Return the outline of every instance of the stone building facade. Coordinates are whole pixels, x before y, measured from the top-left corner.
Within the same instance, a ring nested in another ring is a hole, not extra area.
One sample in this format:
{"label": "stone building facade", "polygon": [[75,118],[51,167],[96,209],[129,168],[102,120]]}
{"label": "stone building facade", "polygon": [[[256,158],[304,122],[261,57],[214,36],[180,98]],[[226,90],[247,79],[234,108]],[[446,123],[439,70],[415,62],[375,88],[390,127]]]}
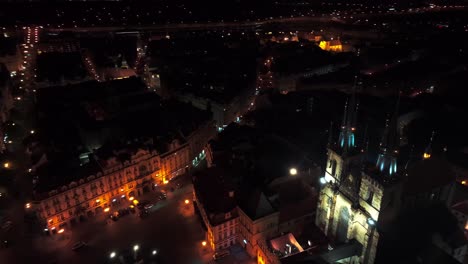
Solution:
{"label": "stone building facade", "polygon": [[118,159],[117,155],[109,157],[104,160],[96,160],[97,167],[86,170],[90,173],[77,180],[47,192],[35,193],[35,200],[31,209],[36,211],[39,219],[45,224],[45,229],[53,233],[62,228],[78,223],[83,218],[92,217],[110,209],[123,201],[134,198],[150,190],[156,185],[165,184],[172,178],[189,171],[192,165],[192,160],[202,152],[208,142],[216,133],[215,127],[211,121],[199,127],[199,128],[186,138],[184,144],[175,139],[169,144],[167,153],[158,153],[155,149],[139,148],[126,153],[128,158],[124,160]]}

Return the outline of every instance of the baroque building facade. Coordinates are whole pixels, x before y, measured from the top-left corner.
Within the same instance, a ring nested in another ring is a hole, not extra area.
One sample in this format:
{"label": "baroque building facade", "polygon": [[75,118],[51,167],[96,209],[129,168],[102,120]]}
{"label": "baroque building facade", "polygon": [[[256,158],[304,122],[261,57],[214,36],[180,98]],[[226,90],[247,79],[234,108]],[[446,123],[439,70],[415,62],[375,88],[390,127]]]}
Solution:
{"label": "baroque building facade", "polygon": [[205,153],[206,144],[217,133],[212,122],[208,122],[197,129],[182,142],[175,140],[170,143],[165,153],[159,153],[154,149],[146,147],[141,147],[125,151],[125,158],[121,159],[121,155],[114,155],[101,159],[96,159],[95,165],[83,170],[83,176],[79,179],[57,188],[43,192],[35,192],[31,210],[36,210],[39,220],[45,224],[45,230],[54,233],[67,226],[77,224],[82,218],[92,217],[119,205],[122,201],[126,201],[152,189],[154,185],[166,184],[172,178],[187,172],[192,165],[192,160],[201,153]]}

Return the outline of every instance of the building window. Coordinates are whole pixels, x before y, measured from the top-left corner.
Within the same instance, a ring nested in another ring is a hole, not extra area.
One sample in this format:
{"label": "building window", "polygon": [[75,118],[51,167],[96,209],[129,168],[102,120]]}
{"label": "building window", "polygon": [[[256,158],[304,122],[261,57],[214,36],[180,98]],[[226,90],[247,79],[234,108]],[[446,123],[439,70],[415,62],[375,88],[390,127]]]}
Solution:
{"label": "building window", "polygon": [[331,172],[332,176],[336,176],[336,170],[337,164],[336,160],[332,160],[332,168]]}
{"label": "building window", "polygon": [[368,189],[365,199],[367,203],[372,204],[373,196],[374,195],[373,191],[369,190]]}

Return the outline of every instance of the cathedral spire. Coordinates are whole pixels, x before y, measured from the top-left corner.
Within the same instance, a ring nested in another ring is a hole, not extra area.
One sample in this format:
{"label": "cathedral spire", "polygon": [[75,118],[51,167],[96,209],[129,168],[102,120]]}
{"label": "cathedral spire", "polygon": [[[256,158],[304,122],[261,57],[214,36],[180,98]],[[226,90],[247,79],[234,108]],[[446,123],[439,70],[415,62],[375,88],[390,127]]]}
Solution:
{"label": "cathedral spire", "polygon": [[435,131],[432,131],[431,137],[429,143],[426,148],[423,154],[423,159],[429,159],[432,155],[432,144],[435,133]]}
{"label": "cathedral spire", "polygon": [[397,170],[397,157],[399,149],[398,121],[398,115],[400,100],[400,96],[399,94],[393,115],[389,120],[387,117],[385,128],[380,146],[380,149],[377,162],[377,167],[380,171],[390,175],[394,174]]}
{"label": "cathedral spire", "polygon": [[356,75],[353,87],[353,91],[350,99],[347,99],[345,104],[342,122],[341,129],[340,127],[339,145],[345,153],[351,150],[355,147],[355,135],[357,119],[357,112],[359,107],[359,103],[357,99],[356,92],[356,83],[357,77]]}
{"label": "cathedral spire", "polygon": [[333,121],[331,121],[330,123],[329,132],[328,130],[329,135],[328,137],[327,148],[330,148],[333,144]]}

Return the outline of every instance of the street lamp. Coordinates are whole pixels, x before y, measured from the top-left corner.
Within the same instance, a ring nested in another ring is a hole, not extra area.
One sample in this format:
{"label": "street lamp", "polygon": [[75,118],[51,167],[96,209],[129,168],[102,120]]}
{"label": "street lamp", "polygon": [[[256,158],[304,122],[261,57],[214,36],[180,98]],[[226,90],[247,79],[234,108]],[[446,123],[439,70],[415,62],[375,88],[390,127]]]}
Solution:
{"label": "street lamp", "polygon": [[157,254],[157,250],[153,250],[152,253],[152,255],[156,255]]}
{"label": "street lamp", "polygon": [[137,244],[135,245],[134,245],[133,249],[135,252],[139,250],[139,245]]}
{"label": "street lamp", "polygon": [[368,218],[367,223],[371,226],[375,226],[376,223],[374,219],[370,218]]}
{"label": "street lamp", "polygon": [[207,244],[207,242],[206,241],[202,241],[202,245],[204,248]]}
{"label": "street lamp", "polygon": [[295,168],[290,168],[289,173],[291,174],[289,175],[295,176],[293,175],[297,175],[297,169]]}
{"label": "street lamp", "polygon": [[189,204],[189,200],[187,199],[186,198],[184,202],[187,206]]}
{"label": "street lamp", "polygon": [[10,163],[9,162],[5,162],[3,165],[4,168],[9,168],[10,167]]}
{"label": "street lamp", "polygon": [[321,177],[320,179],[320,183],[323,185],[326,184],[326,180],[325,177]]}
{"label": "street lamp", "polygon": [[112,259],[116,256],[116,252],[111,252],[109,257]]}

